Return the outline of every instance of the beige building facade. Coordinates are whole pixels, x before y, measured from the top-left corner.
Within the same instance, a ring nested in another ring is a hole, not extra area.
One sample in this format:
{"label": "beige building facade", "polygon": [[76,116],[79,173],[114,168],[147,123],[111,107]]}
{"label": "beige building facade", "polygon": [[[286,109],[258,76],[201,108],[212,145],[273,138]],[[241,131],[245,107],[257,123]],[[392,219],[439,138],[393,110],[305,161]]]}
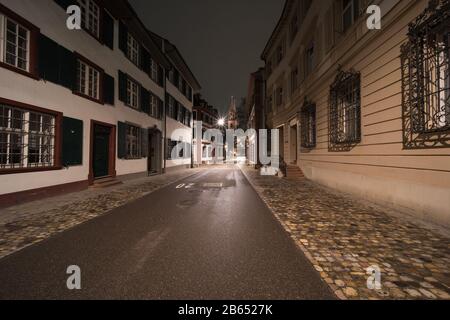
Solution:
{"label": "beige building facade", "polygon": [[[309,1],[305,0],[288,0],[279,22],[265,48],[262,57],[266,64],[266,113],[268,127],[280,129],[281,153],[286,163],[298,165],[306,177],[327,186],[362,197],[367,200],[394,207],[424,220],[450,227],[450,125],[449,24],[450,10],[449,1],[407,0],[378,0],[374,1],[342,0]],[[370,30],[367,21],[375,11],[366,12],[370,4],[381,10],[381,29]]]}

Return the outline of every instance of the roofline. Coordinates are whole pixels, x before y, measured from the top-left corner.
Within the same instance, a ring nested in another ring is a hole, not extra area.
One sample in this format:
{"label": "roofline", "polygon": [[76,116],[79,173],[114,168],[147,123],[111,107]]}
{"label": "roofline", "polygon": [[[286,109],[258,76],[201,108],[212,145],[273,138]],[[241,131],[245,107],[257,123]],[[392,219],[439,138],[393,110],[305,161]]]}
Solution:
{"label": "roofline", "polygon": [[[149,31],[147,27],[144,24],[141,19],[128,0],[123,1],[125,2],[128,8],[137,20],[141,26],[144,30]],[[155,46],[158,50],[158,53],[160,53],[160,57],[162,60],[164,67],[168,67],[170,64],[170,62],[163,52],[155,42],[153,38],[149,35],[149,37],[151,41]]]}
{"label": "roofline", "polygon": [[266,57],[270,46],[278,33],[278,32],[285,17],[287,16],[289,5],[293,4],[293,0],[285,0],[285,4],[281,15],[277,23],[277,24],[268,40],[262,53],[260,57],[262,59],[260,60],[265,60]]}
{"label": "roofline", "polygon": [[[173,52],[174,51],[186,68],[186,69],[189,73],[189,75],[194,83],[193,85],[196,86],[196,91],[200,91],[202,88],[200,83],[197,79],[189,66],[183,56],[180,52],[176,45],[171,42],[167,39],[159,35],[152,31],[147,29],[151,36],[159,38],[162,41],[167,43],[174,48]],[[164,52],[166,49],[164,45],[164,49],[162,49],[165,54],[168,54],[173,51],[165,52]]]}

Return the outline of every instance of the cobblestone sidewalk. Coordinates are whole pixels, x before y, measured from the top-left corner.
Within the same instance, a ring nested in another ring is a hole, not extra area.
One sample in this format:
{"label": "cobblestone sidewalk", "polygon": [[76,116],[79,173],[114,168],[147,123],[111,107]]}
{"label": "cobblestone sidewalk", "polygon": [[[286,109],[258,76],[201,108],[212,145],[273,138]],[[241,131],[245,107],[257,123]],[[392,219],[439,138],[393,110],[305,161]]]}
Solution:
{"label": "cobblestone sidewalk", "polygon": [[[306,179],[299,181],[291,181],[274,177],[260,176],[258,171],[245,167],[240,167],[265,202],[326,282],[340,299],[450,299],[450,238],[431,229],[398,216],[387,214],[385,210],[373,205],[366,205],[348,195],[340,194],[320,186]],[[367,279],[366,269],[374,264],[381,269],[381,290],[368,290]]]}
{"label": "cobblestone sidewalk", "polygon": [[127,203],[142,197],[179,180],[199,172],[205,169],[192,169],[156,176],[127,181],[121,185],[105,189],[89,190],[33,202],[0,210],[0,258],[10,254],[23,248],[41,241],[55,234],[68,229],[106,213]]}

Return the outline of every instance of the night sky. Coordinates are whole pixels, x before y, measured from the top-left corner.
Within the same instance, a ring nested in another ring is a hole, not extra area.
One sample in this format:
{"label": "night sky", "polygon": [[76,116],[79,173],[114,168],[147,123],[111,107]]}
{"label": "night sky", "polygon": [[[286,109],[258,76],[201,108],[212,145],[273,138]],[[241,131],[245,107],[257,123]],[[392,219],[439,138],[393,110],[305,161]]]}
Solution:
{"label": "night sky", "polygon": [[263,65],[260,56],[280,16],[285,0],[129,0],[146,26],[151,30],[168,39],[176,45],[202,86],[202,93],[205,99],[211,104],[223,112],[228,106],[231,96],[246,97],[249,75]]}

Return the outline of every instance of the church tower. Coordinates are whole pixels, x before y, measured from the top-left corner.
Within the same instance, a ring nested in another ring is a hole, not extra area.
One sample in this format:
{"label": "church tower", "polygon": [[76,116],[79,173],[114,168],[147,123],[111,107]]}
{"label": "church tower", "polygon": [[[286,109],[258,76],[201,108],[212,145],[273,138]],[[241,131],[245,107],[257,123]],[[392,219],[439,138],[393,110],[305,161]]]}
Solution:
{"label": "church tower", "polygon": [[228,129],[238,129],[239,124],[237,112],[236,101],[235,97],[231,97],[231,102],[229,107],[227,119],[228,119]]}

